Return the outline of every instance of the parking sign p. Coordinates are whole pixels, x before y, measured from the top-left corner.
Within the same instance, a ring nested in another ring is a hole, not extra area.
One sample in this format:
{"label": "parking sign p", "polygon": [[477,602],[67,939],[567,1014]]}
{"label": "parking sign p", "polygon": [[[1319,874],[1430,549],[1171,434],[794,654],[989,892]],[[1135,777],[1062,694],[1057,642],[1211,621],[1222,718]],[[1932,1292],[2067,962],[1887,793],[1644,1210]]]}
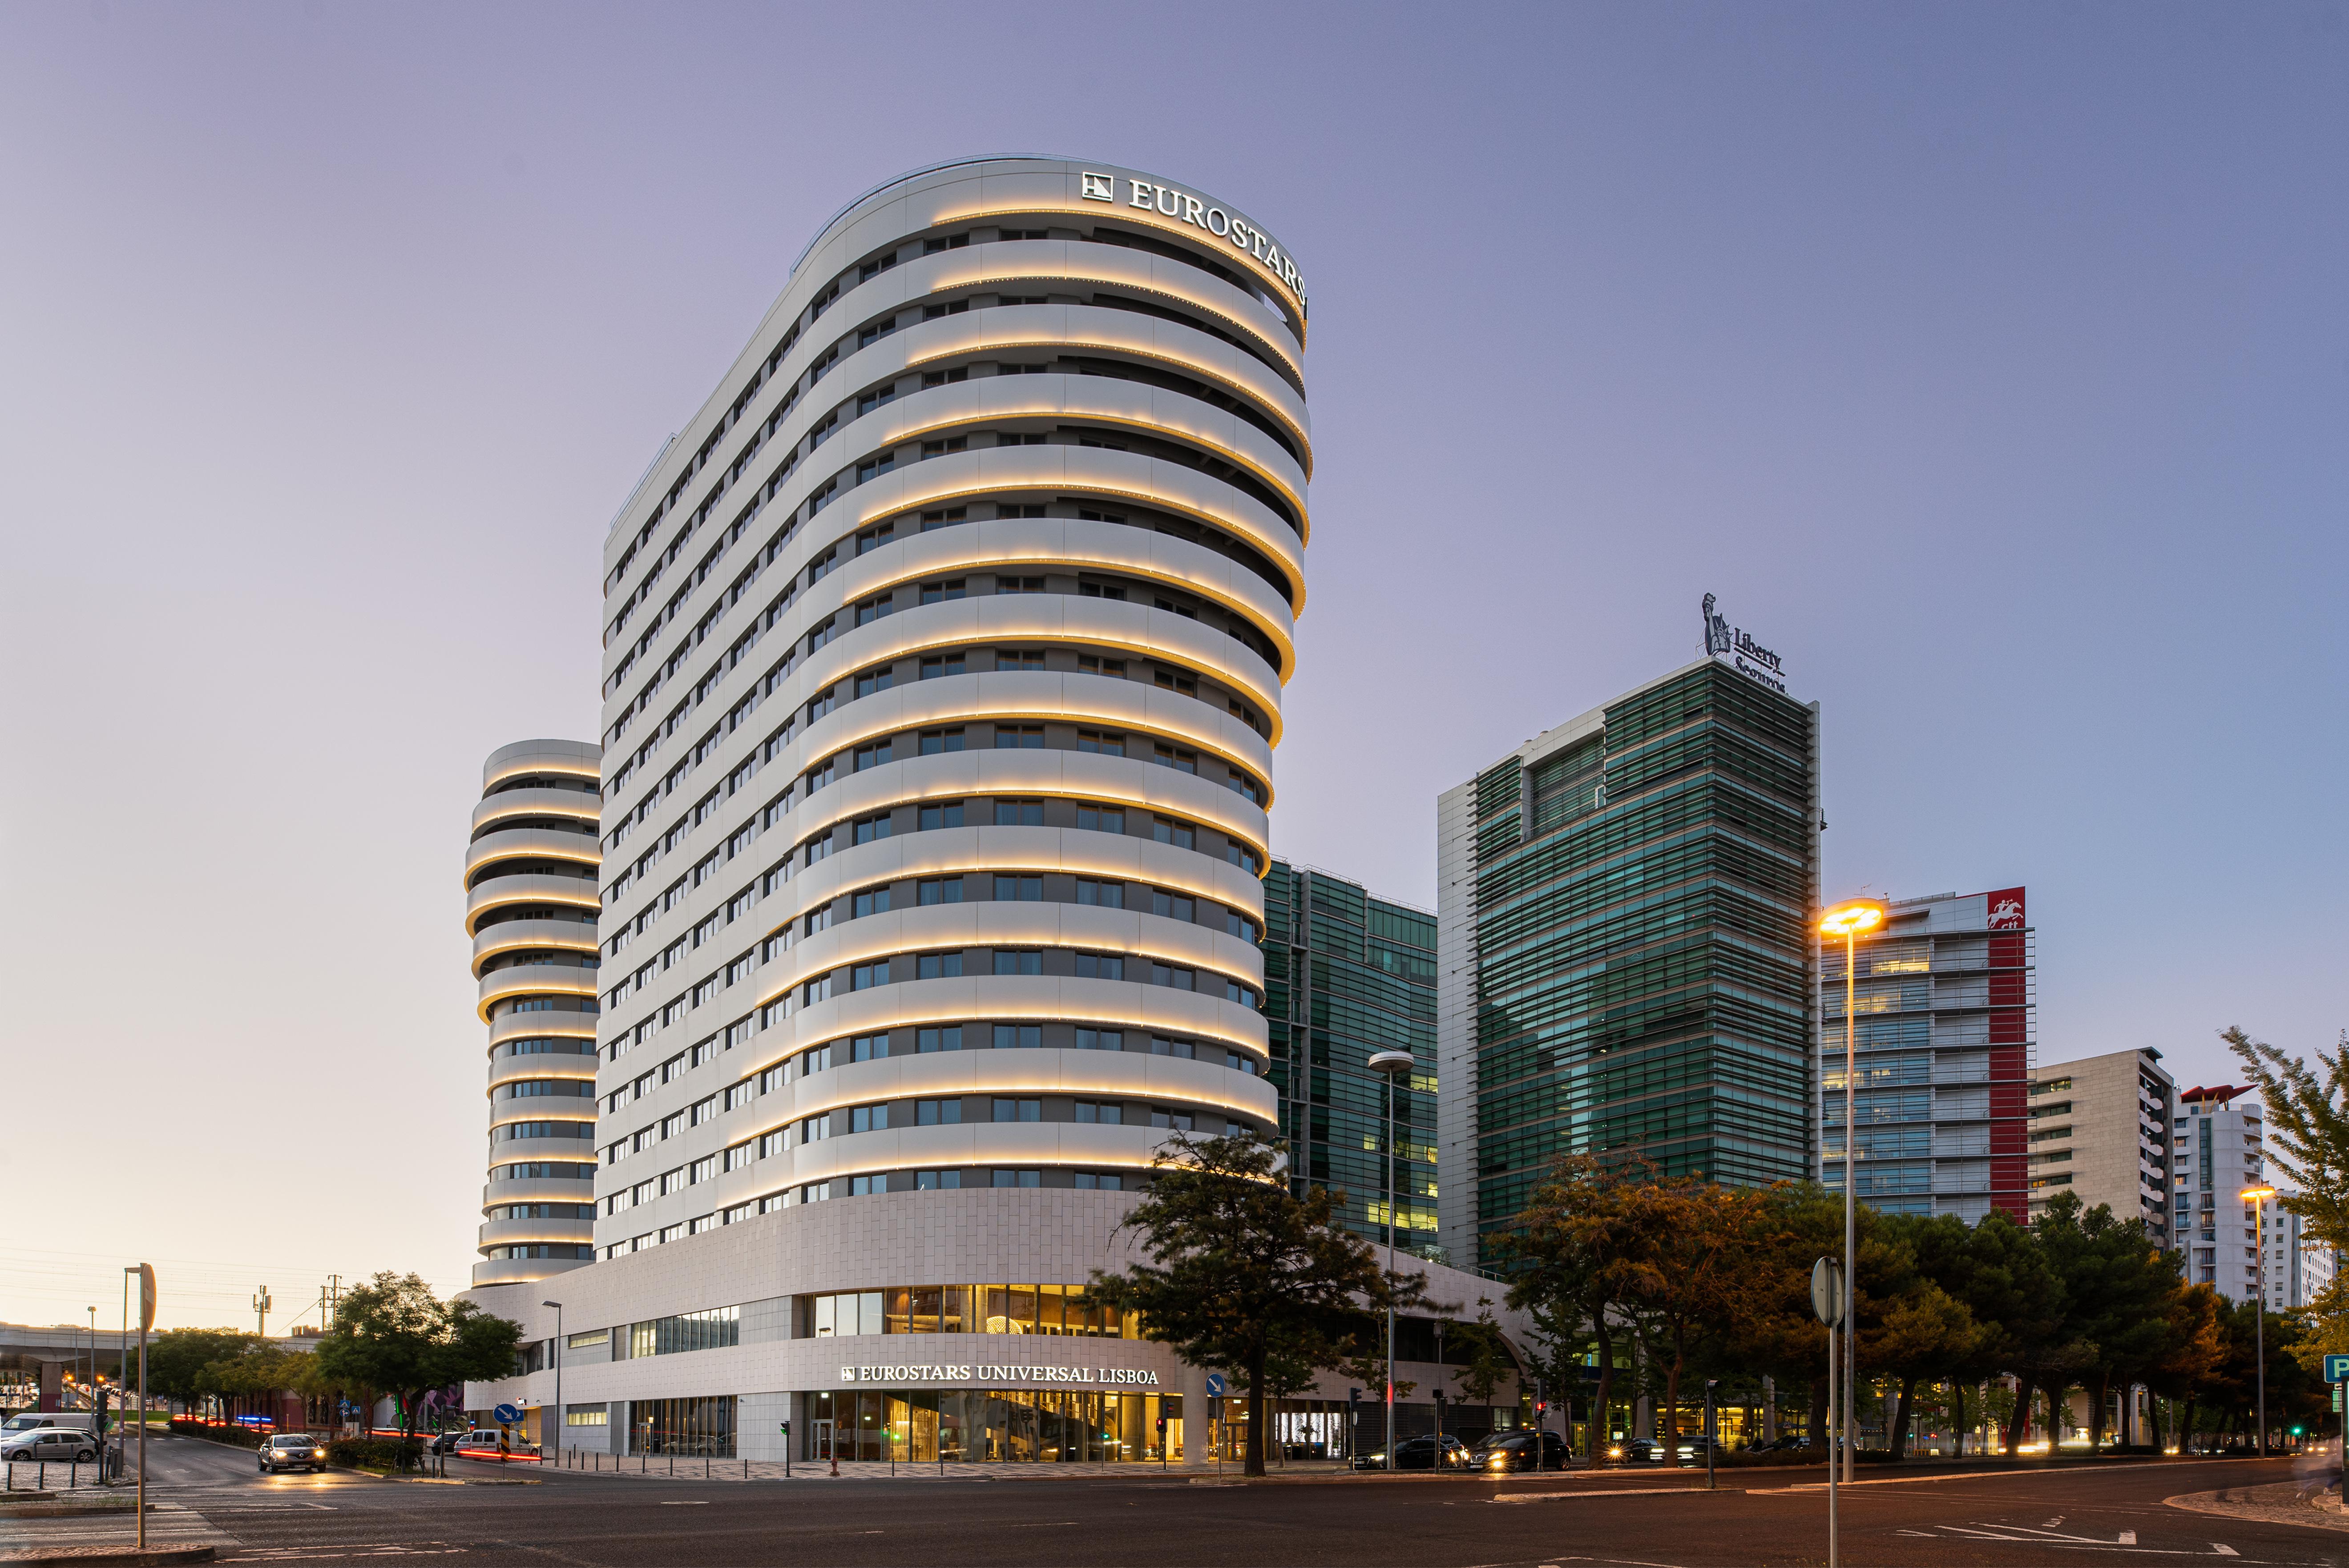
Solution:
{"label": "parking sign p", "polygon": [[2323,1358],[2323,1380],[2329,1382],[2349,1381],[2349,1355],[2327,1354]]}

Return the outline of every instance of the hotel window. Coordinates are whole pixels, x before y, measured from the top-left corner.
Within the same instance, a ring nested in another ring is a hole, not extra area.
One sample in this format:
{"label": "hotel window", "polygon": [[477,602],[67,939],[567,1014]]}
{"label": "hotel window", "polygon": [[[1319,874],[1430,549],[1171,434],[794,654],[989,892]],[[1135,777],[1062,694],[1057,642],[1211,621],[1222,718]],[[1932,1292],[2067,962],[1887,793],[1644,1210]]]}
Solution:
{"label": "hotel window", "polygon": [[1154,759],[1158,765],[1172,768],[1195,776],[1198,771],[1196,754],[1193,751],[1159,745],[1154,748]]}
{"label": "hotel window", "polygon": [[995,804],[995,826],[1043,826],[1042,803],[1039,800],[999,799]]}
{"label": "hotel window", "polygon": [[1122,810],[1106,810],[1080,806],[1076,814],[1076,825],[1081,830],[1106,831],[1122,835],[1124,830],[1123,813]]}
{"label": "hotel window", "polygon": [[1075,883],[1076,902],[1080,904],[1122,909],[1124,905],[1124,885],[1118,882],[1077,879]]}
{"label": "hotel window", "polygon": [[[893,333],[895,329],[895,318],[892,316],[864,327],[858,335],[858,346],[860,349]],[[880,400],[886,401],[886,396]],[[893,390],[888,396],[894,396]],[[860,405],[860,412],[864,411]]]}
{"label": "hotel window", "polygon": [[889,1123],[889,1112],[887,1103],[854,1107],[848,1113],[850,1120],[849,1132],[857,1133],[887,1130]]}
{"label": "hotel window", "polygon": [[945,1051],[959,1051],[962,1047],[962,1030],[960,1025],[920,1028],[917,1035],[917,1052],[924,1053]]}
{"label": "hotel window", "polygon": [[1041,650],[1018,650],[999,648],[996,652],[996,666],[998,670],[1041,670],[1045,668],[1045,653]]}
{"label": "hotel window", "polygon": [[711,1155],[694,1161],[688,1169],[688,1184],[696,1184],[714,1179],[718,1172],[718,1156]]}
{"label": "hotel window", "polygon": [[967,436],[958,436],[922,440],[920,453],[922,459],[927,459],[966,450],[968,447]]}
{"label": "hotel window", "polygon": [[924,242],[924,255],[937,253],[952,249],[966,247],[969,242],[968,233],[928,239]]}
{"label": "hotel window", "polygon": [[1041,726],[1028,726],[1024,727],[999,725],[995,727],[994,747],[999,749],[1040,749],[1043,748],[1043,731]]}
{"label": "hotel window", "polygon": [[1189,675],[1160,665],[1153,665],[1153,671],[1154,683],[1161,687],[1176,691],[1187,695],[1196,695],[1196,679]]}
{"label": "hotel window", "polygon": [[852,918],[861,918],[872,914],[888,912],[891,906],[891,889],[885,887],[854,894],[852,903]]}
{"label": "hotel window", "polygon": [[[1080,582],[1080,596],[1098,597],[1110,600],[1123,601],[1128,600],[1128,592],[1124,587]],[[1079,516],[1101,520],[1099,515],[1081,511]],[[1118,673],[1123,673],[1123,662],[1118,662]]]}
{"label": "hotel window", "polygon": [[993,878],[993,898],[999,902],[1041,902],[1041,876],[1016,876],[998,875]]}
{"label": "hotel window", "polygon": [[1076,1031],[1076,1048],[1083,1050],[1094,1050],[1123,1051],[1123,1031],[1108,1030],[1096,1030],[1080,1026]]}
{"label": "hotel window", "polygon": [[923,658],[920,663],[919,678],[924,680],[965,674],[965,658],[960,652]]}
{"label": "hotel window", "polygon": [[961,1171],[957,1170],[920,1170],[916,1172],[916,1186],[917,1191],[959,1190],[961,1185]]}
{"label": "hotel window", "polygon": [[958,1099],[916,1100],[916,1126],[957,1125],[961,1121],[962,1101]]}
{"label": "hotel window", "polygon": [[964,973],[963,954],[959,951],[919,954],[917,961],[917,977],[921,979],[936,979],[961,976]]}
{"label": "hotel window", "polygon": [[1188,1131],[1194,1129],[1194,1117],[1189,1113],[1162,1108],[1153,1107],[1151,1114],[1151,1124],[1153,1128]]}
{"label": "hotel window", "polygon": [[1153,1055],[1168,1056],[1183,1058],[1195,1058],[1195,1051],[1193,1042],[1154,1037],[1151,1041],[1151,1051]]}
{"label": "hotel window", "polygon": [[957,828],[964,825],[964,807],[961,801],[950,801],[921,806],[917,819],[920,830],[925,830],[947,828]]}
{"label": "hotel window", "polygon": [[1093,1102],[1079,1100],[1074,1103],[1074,1117],[1078,1123],[1110,1125],[1122,1124],[1122,1104],[1117,1102]]}
{"label": "hotel window", "polygon": [[1014,1048],[1040,1048],[1040,1026],[998,1024],[993,1026],[992,1037],[994,1047],[999,1049]]}
{"label": "hotel window", "polygon": [[[860,417],[871,412],[875,408],[894,400],[896,395],[896,386],[893,382],[870,390],[860,396],[857,402],[857,412]],[[861,341],[870,341],[868,337]]]}
{"label": "hotel window", "polygon": [[892,740],[884,739],[879,741],[857,746],[854,750],[852,772],[860,772],[869,768],[888,762],[892,759]]}
{"label": "hotel window", "polygon": [[[894,533],[895,522],[885,522],[874,528],[864,530],[855,536],[855,553],[859,556],[890,542]],[[864,603],[880,605],[879,614],[887,614],[892,596],[885,594]],[[872,618],[860,614],[858,623],[862,624]],[[858,609],[863,610],[864,604],[860,604]]]}
{"label": "hotel window", "polygon": [[856,676],[854,686],[855,696],[860,698],[890,689],[894,680],[894,665],[885,665],[862,673]]}
{"label": "hotel window", "polygon": [[880,273],[893,267],[896,262],[895,252],[864,264],[860,268],[859,282],[868,281]]}
{"label": "hotel window", "polygon": [[1124,757],[1124,737],[1116,733],[1081,729],[1077,733],[1077,749],[1082,752],[1097,753],[1115,757]]}
{"label": "hotel window", "polygon": [[1155,841],[1186,850],[1195,848],[1195,834],[1189,825],[1162,816],[1154,818],[1153,836]]}
{"label": "hotel window", "polygon": [[1123,1191],[1122,1176],[1115,1173],[1100,1173],[1086,1171],[1076,1171],[1074,1175],[1074,1184],[1077,1190]]}
{"label": "hotel window", "polygon": [[927,729],[918,732],[919,755],[927,756],[959,752],[965,749],[965,731],[961,727],[945,728]]}
{"label": "hotel window", "polygon": [[1188,923],[1194,920],[1195,903],[1190,897],[1153,890],[1153,911],[1155,914]]}
{"label": "hotel window", "polygon": [[[925,305],[924,310],[924,321],[940,319],[952,315],[968,313],[969,303],[967,299],[942,304]],[[947,384],[949,380],[959,381],[967,378],[967,367],[957,367],[951,371],[925,373],[923,385],[926,387]]]}
{"label": "hotel window", "polygon": [[[926,511],[920,513],[920,531],[926,532],[934,529],[968,521],[968,509],[964,507]],[[959,381],[964,378],[964,374],[960,369],[946,374],[945,380]],[[925,375],[925,386],[940,385],[940,381],[933,380],[931,376]]]}
{"label": "hotel window", "polygon": [[[918,903],[922,905],[950,904],[963,903],[964,879],[954,877],[922,880],[917,885]],[[959,808],[955,808],[957,817],[956,821],[942,825],[959,826]],[[925,817],[928,815],[929,809],[926,809]]]}
{"label": "hotel window", "polygon": [[892,818],[887,812],[855,820],[854,842],[860,845],[891,836]]}
{"label": "hotel window", "polygon": [[993,973],[997,975],[1041,975],[1041,954],[1040,950],[1017,950],[999,949],[994,952]]}
{"label": "hotel window", "polygon": [[887,1179],[885,1175],[860,1175],[849,1179],[848,1194],[852,1196],[882,1193],[887,1191]]}
{"label": "hotel window", "polygon": [[802,1119],[799,1130],[799,1142],[802,1146],[830,1138],[832,1130],[832,1113],[827,1112]]}
{"label": "hotel window", "polygon": [[991,1172],[991,1185],[996,1188],[1040,1188],[1040,1171],[1034,1170],[996,1170]]}
{"label": "hotel window", "polygon": [[1119,955],[1080,952],[1075,956],[1075,973],[1077,977],[1118,980],[1124,978],[1123,956]]}
{"label": "hotel window", "polygon": [[889,1056],[889,1035],[885,1033],[856,1037],[846,1042],[834,1042],[843,1049],[843,1059],[860,1062],[885,1058]]}

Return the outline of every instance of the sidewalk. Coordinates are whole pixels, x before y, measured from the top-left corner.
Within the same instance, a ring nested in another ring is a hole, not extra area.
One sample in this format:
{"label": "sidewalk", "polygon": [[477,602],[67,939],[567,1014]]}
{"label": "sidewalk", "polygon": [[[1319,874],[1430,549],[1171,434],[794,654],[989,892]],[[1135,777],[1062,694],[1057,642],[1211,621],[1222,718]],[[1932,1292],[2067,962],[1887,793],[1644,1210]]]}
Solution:
{"label": "sidewalk", "polygon": [[[1118,1479],[1183,1483],[1193,1480],[1239,1480],[1241,1466],[1236,1461],[1226,1461],[1220,1479],[1216,1467],[1142,1462],[1099,1463],[913,1461],[841,1461],[838,1479],[1021,1481]],[[737,1481],[785,1480],[783,1462],[635,1455],[623,1459],[616,1470],[611,1456],[605,1455],[598,1469],[569,1465],[551,1467],[572,1474],[630,1480]],[[1291,1461],[1287,1467],[1268,1466],[1267,1479],[1338,1476],[1348,1472],[1344,1461]],[[793,1460],[787,1478],[795,1481],[832,1480],[832,1464],[823,1460]],[[495,1472],[497,1465],[451,1460],[450,1475],[456,1476],[462,1462],[469,1480],[476,1470]],[[535,1473],[541,1466],[525,1467]]]}
{"label": "sidewalk", "polygon": [[2349,1520],[2339,1511],[2318,1506],[2311,1500],[2338,1486],[2339,1472],[2323,1472],[2302,1477],[2285,1482],[2227,1488],[2166,1498],[2164,1503],[2173,1508],[2220,1516],[2349,1532]]}

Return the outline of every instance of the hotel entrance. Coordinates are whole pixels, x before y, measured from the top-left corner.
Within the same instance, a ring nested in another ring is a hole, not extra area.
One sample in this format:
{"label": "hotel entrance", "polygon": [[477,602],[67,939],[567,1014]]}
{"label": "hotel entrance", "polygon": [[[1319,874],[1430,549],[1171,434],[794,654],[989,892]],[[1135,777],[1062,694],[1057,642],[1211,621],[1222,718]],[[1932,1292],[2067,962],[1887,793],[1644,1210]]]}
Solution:
{"label": "hotel entrance", "polygon": [[1179,1462],[1184,1455],[1181,1396],[1053,1390],[856,1390],[811,1392],[807,1398],[808,1434],[802,1458],[813,1460],[1037,1463]]}

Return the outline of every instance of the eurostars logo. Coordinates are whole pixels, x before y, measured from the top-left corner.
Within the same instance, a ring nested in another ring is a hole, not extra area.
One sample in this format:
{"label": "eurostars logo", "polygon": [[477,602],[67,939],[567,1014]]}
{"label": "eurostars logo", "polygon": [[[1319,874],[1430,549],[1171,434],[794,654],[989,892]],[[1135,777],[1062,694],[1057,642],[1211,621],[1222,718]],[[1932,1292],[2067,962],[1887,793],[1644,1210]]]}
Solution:
{"label": "eurostars logo", "polygon": [[1115,180],[1112,175],[1083,170],[1081,175],[1081,195],[1084,199],[1110,202],[1115,200]]}

